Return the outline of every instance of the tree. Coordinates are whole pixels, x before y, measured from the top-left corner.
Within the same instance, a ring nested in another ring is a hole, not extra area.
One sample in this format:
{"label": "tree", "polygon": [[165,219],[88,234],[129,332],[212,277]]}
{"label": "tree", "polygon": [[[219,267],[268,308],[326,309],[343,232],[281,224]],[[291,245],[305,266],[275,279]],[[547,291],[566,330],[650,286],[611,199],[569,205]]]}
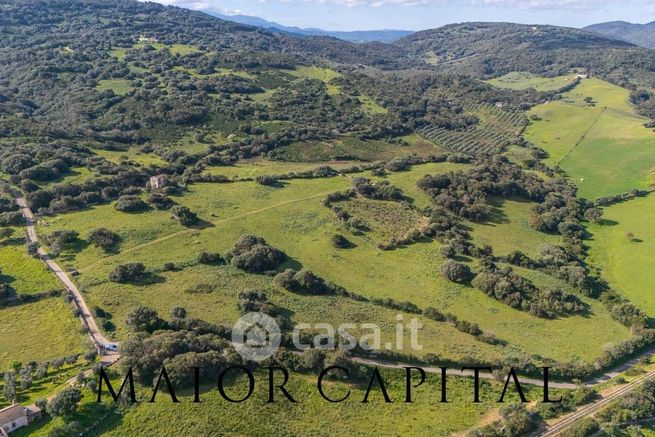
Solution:
{"label": "tree", "polygon": [[593,223],[597,223],[601,221],[603,216],[603,210],[599,208],[588,208],[584,213],[584,219]]}
{"label": "tree", "polygon": [[123,283],[128,282],[135,281],[139,279],[144,275],[145,271],[145,266],[141,263],[129,263],[116,266],[109,275],[109,279],[113,282]]}
{"label": "tree", "polygon": [[4,374],[4,378],[3,397],[7,402],[12,403],[16,400],[16,377],[15,372],[11,371]]}
{"label": "tree", "polygon": [[133,195],[124,195],[119,197],[114,206],[116,210],[123,212],[136,212],[145,210],[147,208],[147,204],[137,196]]}
{"label": "tree", "polygon": [[441,265],[440,270],[443,276],[447,279],[451,281],[460,283],[467,282],[471,276],[471,272],[469,267],[465,264],[450,260],[448,260]]}
{"label": "tree", "polygon": [[137,306],[128,313],[126,317],[126,324],[129,329],[134,332],[138,332],[143,331],[148,332],[152,332],[164,325],[164,321],[160,318],[155,310],[144,306]]}
{"label": "tree", "polygon": [[95,246],[107,250],[118,244],[120,242],[120,238],[118,234],[105,228],[97,228],[89,233],[88,240]]}
{"label": "tree", "polygon": [[340,234],[334,234],[331,238],[332,245],[336,248],[340,249],[344,249],[350,247],[351,245],[350,241],[347,238]]}
{"label": "tree", "polygon": [[47,400],[42,398],[41,398],[39,399],[38,399],[34,402],[38,409],[42,411],[46,411],[47,405]]}
{"label": "tree", "polygon": [[287,257],[283,252],[269,245],[263,238],[248,234],[243,234],[235,244],[234,248],[227,254],[227,258],[230,260],[231,264],[238,268],[251,272],[260,273],[274,269]]}
{"label": "tree", "polygon": [[190,226],[198,222],[198,218],[195,213],[194,213],[187,207],[180,205],[176,205],[171,208],[171,213],[173,214],[174,218],[178,220],[183,226]]}
{"label": "tree", "polygon": [[54,417],[65,417],[69,416],[75,412],[78,404],[81,400],[82,396],[80,390],[76,388],[66,388],[57,394],[47,405],[47,413]]}
{"label": "tree", "polygon": [[171,309],[171,316],[175,318],[185,318],[187,314],[187,312],[185,308],[181,307],[175,307]]}

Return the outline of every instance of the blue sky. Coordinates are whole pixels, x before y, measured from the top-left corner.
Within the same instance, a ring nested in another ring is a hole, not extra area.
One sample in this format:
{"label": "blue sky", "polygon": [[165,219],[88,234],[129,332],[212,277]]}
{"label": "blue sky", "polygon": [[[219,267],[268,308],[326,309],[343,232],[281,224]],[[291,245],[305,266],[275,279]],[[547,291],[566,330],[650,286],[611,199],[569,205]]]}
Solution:
{"label": "blue sky", "polygon": [[534,24],[552,24],[573,27],[580,27],[600,22],[618,20],[642,23],[655,20],[655,3],[651,0],[156,0],[160,3],[171,4],[197,10],[213,11],[225,14],[240,14],[256,16],[290,26],[305,27],[315,27],[332,30],[365,30],[386,28],[416,30],[438,27],[444,24],[467,21],[507,21]]}

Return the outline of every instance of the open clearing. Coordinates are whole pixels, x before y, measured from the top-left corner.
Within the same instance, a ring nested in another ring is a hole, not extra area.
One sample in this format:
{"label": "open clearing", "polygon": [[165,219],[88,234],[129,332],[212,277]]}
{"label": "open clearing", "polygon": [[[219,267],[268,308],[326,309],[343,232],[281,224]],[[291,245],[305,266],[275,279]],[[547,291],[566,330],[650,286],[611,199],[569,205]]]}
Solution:
{"label": "open clearing", "polygon": [[605,221],[601,224],[589,226],[589,230],[593,235],[593,240],[588,243],[591,247],[591,258],[594,264],[602,268],[606,279],[618,290],[650,316],[655,318],[655,297],[652,274],[655,270],[655,258],[653,250],[655,246],[655,230],[652,225],[655,221],[655,194],[645,197],[634,199],[605,208]]}
{"label": "open clearing", "polygon": [[25,362],[33,360],[47,360],[69,355],[82,351],[83,337],[80,333],[80,323],[78,319],[73,317],[72,312],[65,303],[63,298],[54,297],[10,307],[0,308],[0,365],[0,369],[5,370],[13,360]]}
{"label": "open clearing", "polygon": [[[645,188],[653,182],[652,172],[655,167],[655,132],[642,126],[649,120],[636,114],[628,101],[629,91],[598,79],[585,79],[573,90],[564,94],[561,100],[549,102],[533,108],[528,114],[539,118],[531,121],[525,133],[525,138],[548,152],[550,156],[545,162],[550,165],[559,165],[580,188],[580,196],[591,199],[625,192],[637,188]],[[587,97],[593,98],[593,106],[583,100]]]}
{"label": "open clearing", "polygon": [[[118,213],[111,205],[94,207],[85,211],[57,216],[50,222],[48,231],[55,229],[76,229],[84,238],[101,217],[104,226],[119,233],[123,239],[119,254],[104,253],[88,245],[79,252],[65,254],[67,262],[82,270],[78,282],[88,295],[90,305],[99,305],[115,314],[115,325],[120,326],[123,314],[136,302],[158,307],[164,313],[174,306],[198,299],[197,306],[221,315],[210,319],[235,319],[237,314],[229,299],[216,292],[204,297],[190,297],[184,290],[205,280],[195,269],[179,271],[174,275],[159,273],[156,284],[129,286],[107,283],[107,274],[118,264],[133,261],[143,262],[149,270],[159,271],[164,263],[171,262],[181,265],[193,265],[200,250],[226,253],[242,233],[255,233],[286,252],[291,258],[284,267],[307,268],[351,291],[372,297],[408,300],[423,308],[429,306],[454,313],[462,319],[477,322],[484,330],[492,332],[524,351],[563,360],[590,360],[598,356],[606,345],[626,339],[630,331],[613,320],[600,302],[585,299],[591,307],[587,315],[545,320],[511,308],[470,287],[447,282],[438,271],[442,261],[437,242],[422,242],[392,251],[380,251],[369,234],[355,235],[344,229],[332,212],[320,203],[327,193],[351,187],[350,178],[335,178],[285,181],[281,188],[261,186],[252,181],[227,184],[193,184],[183,196],[175,197],[175,201],[188,207],[212,225],[200,229],[186,229],[168,217],[168,213],[154,210],[137,214]],[[507,251],[514,246],[534,249],[537,234],[524,228],[519,214],[519,221],[497,224],[498,232],[505,227],[517,235],[506,242]],[[389,179],[417,180],[427,172],[450,169],[458,165],[447,163],[413,167],[411,171],[390,174]],[[343,233],[356,247],[340,251],[333,247],[329,238],[336,233]],[[443,345],[451,344],[452,336],[434,339],[433,348],[449,357],[460,356]],[[534,282],[541,287],[563,286],[548,276],[538,274]],[[515,213],[517,208],[526,211],[529,205],[508,201],[498,207],[512,209],[507,215]],[[494,227],[472,233],[476,239],[493,238]],[[469,337],[472,353],[479,354],[487,347]],[[246,282],[262,278],[242,273],[245,283],[232,289],[233,293],[248,286]],[[311,307],[313,298],[299,298]],[[299,318],[305,312],[298,309]],[[604,331],[602,338],[595,334]]]}
{"label": "open clearing", "polygon": [[557,90],[572,83],[575,79],[575,74],[564,75],[553,77],[542,77],[526,72],[510,72],[500,77],[485,81],[495,87],[519,90],[533,88],[538,91],[548,91]]}
{"label": "open clearing", "polygon": [[28,255],[24,244],[10,244],[0,246],[0,281],[9,284],[18,294],[32,294],[54,290],[59,290],[63,288],[62,284],[52,275],[43,262]]}

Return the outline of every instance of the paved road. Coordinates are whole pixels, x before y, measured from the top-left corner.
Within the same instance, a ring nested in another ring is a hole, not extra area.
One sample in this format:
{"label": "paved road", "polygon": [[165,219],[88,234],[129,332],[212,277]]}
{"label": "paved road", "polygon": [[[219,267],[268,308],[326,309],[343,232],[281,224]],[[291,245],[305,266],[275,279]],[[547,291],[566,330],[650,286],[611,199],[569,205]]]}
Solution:
{"label": "paved road", "polygon": [[[79,290],[67,274],[52,258],[43,248],[39,248],[38,252],[39,256],[49,268],[63,284],[73,297],[73,300],[79,311],[81,320],[88,330],[88,333],[95,346],[101,351],[107,351],[105,347],[110,343],[117,344],[103,336],[84,299]],[[34,223],[34,216],[25,199],[19,192],[13,192],[14,196],[27,225],[27,234],[28,242],[39,242],[38,237]],[[105,356],[104,360],[115,361],[120,357],[117,352],[108,351],[104,353]]]}

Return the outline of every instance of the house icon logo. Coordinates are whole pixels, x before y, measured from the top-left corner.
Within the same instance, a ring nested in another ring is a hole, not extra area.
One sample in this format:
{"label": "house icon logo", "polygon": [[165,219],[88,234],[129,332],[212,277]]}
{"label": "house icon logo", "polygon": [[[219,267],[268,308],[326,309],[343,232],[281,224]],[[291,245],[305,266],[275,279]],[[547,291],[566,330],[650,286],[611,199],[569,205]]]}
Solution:
{"label": "house icon logo", "polygon": [[232,343],[237,352],[246,359],[259,362],[273,355],[280,345],[281,339],[281,334],[279,326],[273,318],[263,313],[257,312],[252,312],[244,315],[236,322],[232,329]]}

